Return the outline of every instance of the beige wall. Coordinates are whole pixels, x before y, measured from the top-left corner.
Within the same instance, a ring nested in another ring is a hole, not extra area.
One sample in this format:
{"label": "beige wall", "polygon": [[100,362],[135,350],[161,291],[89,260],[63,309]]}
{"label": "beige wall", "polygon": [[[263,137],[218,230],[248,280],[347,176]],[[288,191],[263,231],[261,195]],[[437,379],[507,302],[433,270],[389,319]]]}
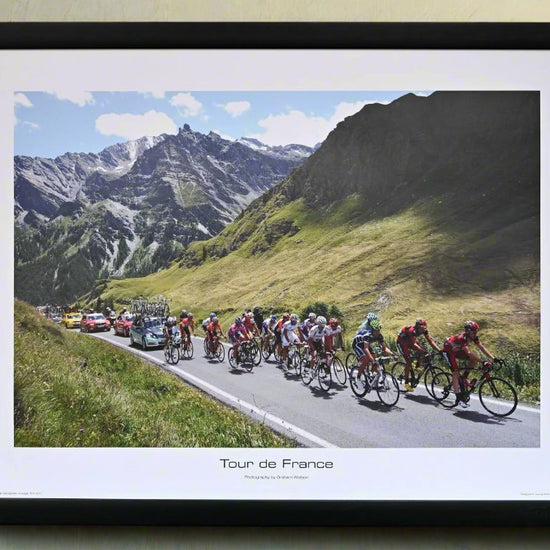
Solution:
{"label": "beige wall", "polygon": [[550,21],[550,2],[545,0],[324,0],[0,0],[0,21],[22,22],[27,21],[337,21],[416,21],[491,22]]}

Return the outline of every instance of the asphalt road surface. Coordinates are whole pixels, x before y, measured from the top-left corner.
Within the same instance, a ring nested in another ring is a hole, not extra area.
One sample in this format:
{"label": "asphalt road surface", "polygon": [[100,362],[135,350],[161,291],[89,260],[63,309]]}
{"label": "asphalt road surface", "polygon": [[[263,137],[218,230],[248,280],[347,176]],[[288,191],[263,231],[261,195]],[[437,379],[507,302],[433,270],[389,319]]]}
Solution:
{"label": "asphalt road surface", "polygon": [[204,357],[202,338],[194,337],[194,355],[192,359],[181,359],[176,366],[165,363],[163,349],[143,350],[139,347],[130,345],[129,339],[110,332],[93,335],[147,359],[157,365],[255,419],[296,440],[306,447],[378,448],[535,448],[540,446],[540,412],[538,408],[519,403],[517,408],[511,416],[503,418],[494,417],[484,409],[474,393],[468,409],[445,409],[429,396],[422,383],[411,393],[401,393],[398,403],[390,409],[380,402],[375,391],[370,392],[363,398],[357,398],[351,391],[348,381],[344,387],[334,381],[331,389],[326,393],[320,390],[317,379],[306,387],[297,374],[283,371],[272,359],[263,362],[249,373],[241,369],[232,370],[226,357],[222,364]]}

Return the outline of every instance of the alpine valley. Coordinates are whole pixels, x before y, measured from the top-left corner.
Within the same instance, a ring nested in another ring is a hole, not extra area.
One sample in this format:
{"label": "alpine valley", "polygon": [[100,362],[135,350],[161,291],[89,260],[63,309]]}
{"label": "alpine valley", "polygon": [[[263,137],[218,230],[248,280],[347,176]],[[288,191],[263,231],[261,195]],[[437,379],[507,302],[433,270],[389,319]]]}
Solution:
{"label": "alpine valley", "polygon": [[64,304],[72,302],[92,288],[98,279],[136,277],[156,272],[180,257],[190,242],[215,236],[256,198],[286,176],[312,153],[313,149],[300,145],[269,147],[256,140],[244,138],[233,142],[225,140],[215,133],[201,134],[184,125],[177,135],[165,135],[113,145],[97,154],[67,153],[54,159],[19,156],[14,157],[15,227],[15,296],[32,304],[51,303]]}
{"label": "alpine valley", "polygon": [[[438,340],[459,331],[467,318],[481,323],[484,343],[495,346],[495,354],[517,349],[537,353],[540,345],[540,103],[539,92],[444,92],[424,97],[408,94],[387,105],[371,104],[339,123],[317,150],[290,172],[305,156],[285,162],[276,157],[222,142],[218,136],[198,136],[186,130],[145,151],[127,174],[115,177],[99,170],[85,179],[85,199],[69,193],[56,222],[53,210],[31,211],[20,202],[27,223],[18,238],[19,279],[27,265],[38,266],[34,257],[41,253],[51,275],[69,267],[72,250],[78,261],[97,262],[94,274],[106,269],[127,276],[151,271],[177,258],[168,268],[144,277],[103,282],[89,298],[124,304],[134,296],[163,294],[171,299],[174,311],[186,306],[199,317],[215,310],[225,324],[245,307],[262,306],[265,312],[300,311],[319,301],[338,307],[350,332],[369,310],[380,315],[384,333],[391,341],[399,328],[421,316],[428,320],[431,332]],[[237,152],[255,159],[254,176],[244,180],[250,165],[240,162]],[[28,236],[40,231],[48,235],[49,250],[39,238],[33,241]],[[201,157],[212,170],[190,173]],[[153,175],[162,166],[162,175],[151,192]],[[245,209],[244,197],[258,196]],[[286,169],[289,175],[271,187]],[[123,235],[129,251],[120,247]],[[148,205],[138,210],[139,200]],[[153,254],[148,265],[146,252]]]}

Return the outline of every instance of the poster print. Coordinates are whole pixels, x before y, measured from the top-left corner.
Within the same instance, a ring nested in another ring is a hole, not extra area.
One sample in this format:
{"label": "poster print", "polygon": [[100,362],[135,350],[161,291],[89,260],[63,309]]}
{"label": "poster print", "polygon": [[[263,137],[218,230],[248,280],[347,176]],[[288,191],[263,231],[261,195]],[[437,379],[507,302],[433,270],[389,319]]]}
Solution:
{"label": "poster print", "polygon": [[[115,52],[99,71],[81,71],[97,62],[97,52],[33,52],[7,61],[15,80],[5,98],[5,113],[15,112],[13,141],[6,148],[15,193],[8,220],[15,212],[13,257],[28,269],[40,264],[40,254],[25,244],[26,262],[17,256],[22,229],[18,222],[73,224],[80,234],[58,232],[54,244],[68,251],[67,236],[94,278],[107,281],[88,295],[100,308],[110,299],[117,313],[139,296],[170,298],[171,316],[193,307],[199,320],[216,311],[224,332],[245,309],[260,305],[265,315],[295,313],[303,320],[315,305],[343,324],[345,352],[338,352],[345,369],[358,326],[369,312],[377,313],[389,352],[399,354],[395,338],[400,329],[424,317],[438,349],[470,319],[480,325],[479,337],[493,360],[518,352],[522,359],[503,366],[497,376],[509,381],[519,400],[510,415],[486,409],[474,390],[468,408],[447,408],[431,396],[423,380],[410,392],[404,372],[396,372],[397,400],[388,404],[377,387],[359,397],[332,369],[329,388],[318,377],[306,385],[300,367],[280,368],[270,357],[250,369],[230,366],[228,358],[207,360],[196,338],[193,358],[170,365],[162,351],[149,350],[133,331],[128,337],[109,330],[99,335],[156,360],[155,372],[186,373],[187,381],[237,409],[276,433],[277,443],[249,433],[246,444],[182,439],[182,419],[166,429],[159,420],[146,443],[125,424],[127,442],[106,439],[85,415],[63,444],[24,440],[17,421],[7,431],[5,456],[24,457],[23,485],[32,496],[84,498],[262,499],[268,490],[270,498],[358,500],[438,499],[428,487],[409,487],[397,482],[404,460],[419,462],[443,484],[447,471],[433,473],[430,465],[476,455],[488,458],[520,452],[535,472],[544,446],[540,428],[540,344],[537,325],[540,314],[540,148],[544,133],[545,86],[536,70],[539,56],[489,52],[447,52],[445,56],[413,51],[396,59],[382,52],[332,52],[329,57],[318,52],[297,52],[239,52],[231,74],[223,70],[236,52],[208,52],[211,65],[206,71],[199,52]],[[106,100],[123,103],[92,115],[95,137],[109,133],[115,141],[89,150],[95,156],[115,144],[146,137],[121,133],[150,113],[164,121],[162,142],[152,138],[127,173],[111,158],[60,201],[51,187],[42,197],[17,196],[17,173],[37,172],[35,160],[20,168],[16,157],[53,159],[83,149],[25,154],[17,149],[42,123],[28,115],[43,102],[61,130],[66,116],[78,127],[74,104],[80,117]],[[267,150],[292,143],[311,153],[276,182],[244,183],[244,160],[237,175],[221,168],[235,167],[235,157],[215,158],[213,149],[229,155],[246,147],[265,163]],[[526,475],[503,486],[498,466],[488,475],[491,491],[467,484],[454,485],[445,499],[544,499],[544,489]],[[67,261],[65,282],[55,270],[36,282],[15,263],[14,288],[37,293],[42,285],[59,292],[61,304],[78,279]],[[236,126],[236,121],[264,100],[268,106],[255,129],[239,132],[207,124],[216,110]],[[103,372],[87,357],[74,352],[68,365],[83,379],[109,376],[127,356],[114,351],[112,363]],[[157,378],[148,381],[151,402],[174,399],[183,384],[170,375],[170,385]],[[357,460],[380,469],[377,484],[346,483]],[[81,79],[53,83],[46,69],[54,61]],[[301,139],[269,143],[268,133],[292,128]],[[498,71],[504,61],[518,64],[517,78],[504,81]],[[167,460],[192,475],[174,478],[158,464]],[[194,155],[178,158],[177,141],[194,143]],[[39,78],[17,74],[17,66],[42,66]],[[79,482],[67,490],[61,480],[69,464]],[[145,101],[177,104],[172,116],[159,106],[145,111]],[[206,157],[217,180],[191,161]],[[326,128],[305,144],[305,134],[316,124]],[[173,77],[173,63],[187,66],[186,74]],[[137,79],[137,67],[147,67],[150,80]],[[96,267],[80,246],[102,257]],[[320,98],[331,98],[331,107],[316,111]],[[89,395],[76,395],[72,405],[82,407]],[[225,426],[221,441],[230,441],[235,432]],[[144,188],[156,176],[157,196]],[[267,400],[265,388],[278,389],[275,400]],[[53,247],[46,256],[51,260],[64,255]],[[214,182],[211,196],[198,182]],[[192,189],[200,189],[201,201],[189,199]],[[454,71],[431,72],[440,63]],[[203,118],[190,114],[200,103]],[[337,113],[341,105],[354,105],[351,111]],[[220,181],[230,182],[231,192],[223,191]],[[182,164],[169,172],[174,157]],[[114,400],[123,393],[110,386]],[[394,358],[386,367],[390,379]]]}

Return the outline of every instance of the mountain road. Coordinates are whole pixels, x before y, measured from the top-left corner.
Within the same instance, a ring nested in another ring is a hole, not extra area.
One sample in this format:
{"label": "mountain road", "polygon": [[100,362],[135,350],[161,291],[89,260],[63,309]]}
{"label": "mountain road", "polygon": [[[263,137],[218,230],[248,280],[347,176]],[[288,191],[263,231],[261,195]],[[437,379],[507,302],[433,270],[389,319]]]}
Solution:
{"label": "mountain road", "polygon": [[176,366],[166,363],[162,349],[143,350],[139,347],[130,345],[129,339],[110,332],[94,334],[94,336],[144,358],[216,398],[307,447],[372,448],[462,448],[468,447],[513,448],[540,447],[540,408],[519,403],[512,416],[501,418],[493,416],[481,406],[476,394],[472,394],[469,409],[445,409],[429,396],[422,383],[412,392],[402,392],[396,406],[388,407],[381,403],[375,391],[368,392],[364,398],[355,397],[349,386],[349,379],[343,387],[333,380],[332,388],[326,393],[320,389],[316,379],[307,387],[296,372],[286,372],[270,358],[248,372],[242,369],[231,369],[227,358],[222,362],[207,359],[204,354],[202,337],[194,337],[194,355],[192,359],[180,359]]}

